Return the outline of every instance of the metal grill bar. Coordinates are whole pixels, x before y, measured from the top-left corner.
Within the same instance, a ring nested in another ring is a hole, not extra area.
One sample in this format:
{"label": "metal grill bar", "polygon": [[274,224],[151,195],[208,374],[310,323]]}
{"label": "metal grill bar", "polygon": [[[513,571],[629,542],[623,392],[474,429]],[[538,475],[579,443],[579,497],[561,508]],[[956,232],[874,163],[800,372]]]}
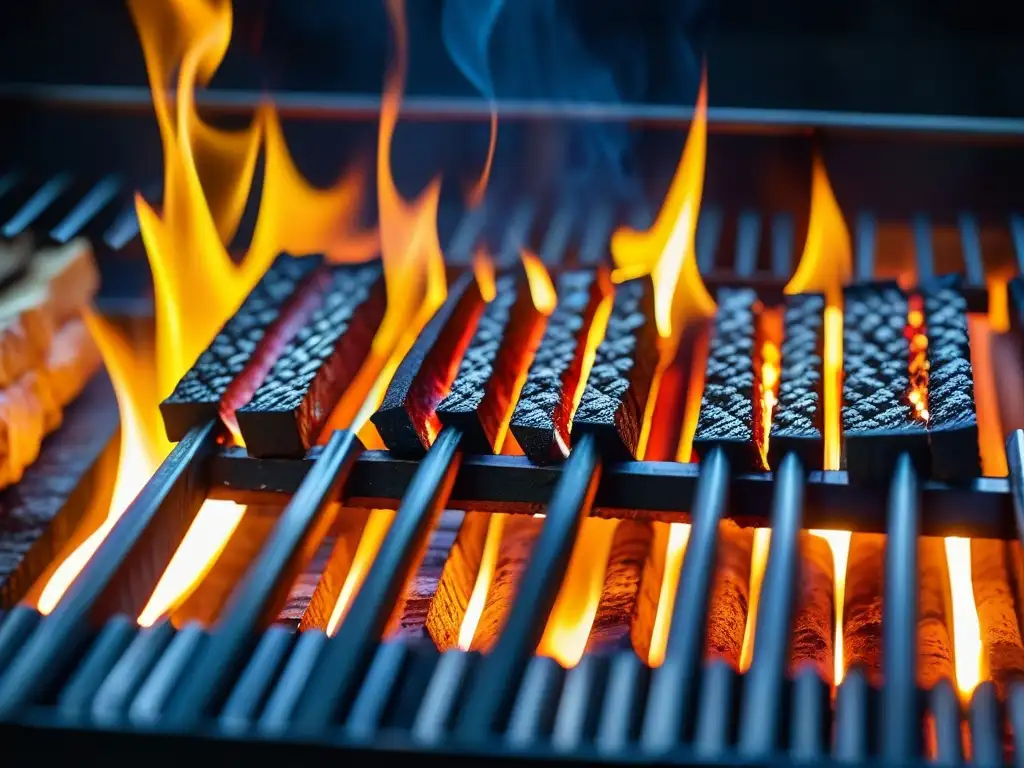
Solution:
{"label": "metal grill bar", "polygon": [[[697,463],[645,462],[609,463],[602,476],[591,515],[687,523],[701,470]],[[560,465],[536,466],[523,457],[474,455],[465,457],[448,503],[452,509],[531,514],[541,512],[564,469]],[[955,485],[931,481],[921,482],[922,507],[928,511],[921,521],[921,536],[957,535],[1007,539],[1016,537],[1008,479],[986,477]],[[274,503],[294,493],[321,453],[317,448],[302,460],[250,459],[234,448],[215,455],[210,465],[210,497],[249,503]],[[808,472],[805,479],[806,508],[803,523],[805,527],[872,532],[886,532],[886,487],[850,485],[845,471]],[[358,458],[341,497],[346,505],[367,508],[394,508],[405,494],[418,462],[394,459],[387,452],[367,451]],[[770,495],[776,476],[770,473],[729,476],[729,496],[724,515],[746,526],[764,526],[770,523],[761,501]]]}

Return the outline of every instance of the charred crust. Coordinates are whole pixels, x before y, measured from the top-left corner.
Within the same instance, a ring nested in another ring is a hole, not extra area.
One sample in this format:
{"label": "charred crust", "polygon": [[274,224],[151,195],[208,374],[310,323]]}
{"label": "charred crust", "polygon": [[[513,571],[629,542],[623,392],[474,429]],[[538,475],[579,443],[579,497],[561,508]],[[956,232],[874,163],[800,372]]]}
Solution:
{"label": "charred crust", "polygon": [[877,282],[848,287],[844,291],[844,369],[842,423],[844,436],[844,459],[851,482],[883,481],[888,479],[901,453],[908,453],[920,473],[927,474],[929,465],[927,426],[915,416],[907,398],[909,349],[905,333],[908,310],[907,297],[895,282]]}
{"label": "charred crust", "polygon": [[217,418],[221,398],[231,384],[244,370],[271,326],[275,323],[298,288],[324,262],[321,256],[296,257],[286,254],[281,254],[231,318],[227,322],[177,385],[171,395],[161,403],[160,409],[169,441],[179,441],[192,428]]}
{"label": "charred crust", "polygon": [[386,301],[382,267],[379,261],[368,265],[334,267],[319,305],[276,362],[249,402],[237,411],[239,426],[250,454],[254,456],[301,456],[314,443],[336,404],[364,362],[385,309]]}
{"label": "charred crust", "polygon": [[558,441],[568,446],[572,399],[582,366],[582,356],[595,314],[608,289],[608,272],[602,268],[597,270],[576,270],[563,273],[557,280],[556,288],[558,300],[528,373],[511,421],[511,431],[527,457],[535,464],[545,464],[563,457]]}
{"label": "charred crust", "polygon": [[928,379],[928,401],[930,416],[928,427],[931,450],[931,468],[934,476],[947,481],[970,479],[979,476],[981,472],[967,314],[967,303],[959,276],[946,276],[929,282],[921,287],[928,340],[927,354],[929,366]]}
{"label": "charred crust", "polygon": [[693,445],[699,456],[704,456],[714,447],[721,447],[737,470],[763,468],[753,431],[754,357],[757,297],[753,289],[720,289],[717,294],[717,310],[708,354],[703,395]]}
{"label": "charred crust", "polygon": [[470,452],[483,453],[496,452],[503,424],[509,418],[516,382],[533,349],[537,330],[542,317],[534,305],[526,271],[521,266],[497,277],[495,297],[483,310],[475,332],[469,343],[449,392],[436,410],[441,423],[463,429],[465,448]]}
{"label": "charred crust", "polygon": [[481,313],[483,301],[475,276],[467,271],[449,287],[446,300],[426,325],[396,370],[380,406],[371,419],[385,445],[394,455],[404,458],[418,458],[424,455],[431,442],[431,431],[436,428],[436,407],[451,382],[450,378]]}
{"label": "charred crust", "polygon": [[778,398],[773,416],[769,445],[769,465],[775,468],[787,453],[796,453],[807,470],[822,469],[824,454],[824,392],[824,313],[826,304],[824,294],[794,294],[786,296]]}
{"label": "charred crust", "polygon": [[573,418],[572,436],[575,441],[582,434],[594,434],[603,453],[611,460],[637,459],[642,428],[653,381],[659,361],[659,337],[655,319],[654,286],[650,276],[624,282],[617,286],[605,336],[598,347],[580,404]]}

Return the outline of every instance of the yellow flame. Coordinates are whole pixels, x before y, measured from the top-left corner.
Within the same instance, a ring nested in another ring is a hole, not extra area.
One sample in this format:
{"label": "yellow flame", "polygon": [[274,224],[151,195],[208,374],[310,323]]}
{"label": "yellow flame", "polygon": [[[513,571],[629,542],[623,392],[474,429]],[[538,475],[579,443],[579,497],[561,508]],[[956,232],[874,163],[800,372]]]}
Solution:
{"label": "yellow flame", "polygon": [[[54,605],[148,476],[170,449],[154,419],[136,430],[132,412],[156,415],[158,404],[255,284],[277,253],[285,250],[298,255],[320,251],[333,260],[367,259],[378,250],[377,234],[357,231],[364,176],[357,172],[345,176],[331,189],[315,189],[304,180],[291,159],[275,110],[267,103],[259,108],[247,129],[229,132],[206,124],[198,115],[194,97],[197,86],[206,85],[220,64],[230,41],[233,11],[229,0],[181,0],[175,3],[128,2],[141,41],[164,151],[164,188],[160,215],[141,197],[135,198],[140,228],[153,274],[156,316],[156,379],[144,388],[145,375],[133,375],[131,384],[117,387],[123,422],[122,454],[117,491],[106,523],[58,569],[43,591],[45,608]],[[396,212],[402,204],[392,184],[380,184],[382,223],[393,225],[385,242],[380,242],[388,290],[388,311],[366,369],[371,401],[382,396],[388,379],[371,387],[378,372],[389,378],[406,338],[444,297],[443,261],[436,240],[437,183],[428,188],[420,202]],[[146,624],[179,604],[201,580],[225,545],[245,509],[227,502],[207,502],[201,509],[139,620]],[[260,147],[264,152],[264,181],[253,239],[246,257],[237,264],[223,246],[233,235],[248,200]],[[391,175],[387,157],[397,112],[397,90],[385,97],[378,162],[379,178]],[[96,332],[112,372],[140,352],[103,344],[103,328]],[[372,401],[353,418],[352,427],[360,427],[377,403]],[[176,75],[175,100],[169,98],[168,87]]]}
{"label": "yellow flame", "polygon": [[[832,190],[825,166],[820,157],[815,155],[812,168],[811,205],[804,251],[795,273],[786,287],[785,293],[821,292],[825,294],[827,303],[824,320],[824,379],[823,383],[824,449],[823,467],[827,470],[839,470],[841,458],[841,424],[843,356],[842,345],[843,326],[842,289],[852,275],[852,245],[844,217]],[[810,532],[828,541],[833,558],[835,579],[834,592],[835,619],[834,684],[841,682],[845,669],[843,653],[843,618],[847,565],[851,533],[844,531],[815,530]]]}
{"label": "yellow flame", "polygon": [[694,256],[694,241],[703,188],[706,154],[707,112],[706,74],[702,80],[690,128],[681,158],[665,199],[653,226],[645,232],[620,227],[614,234],[610,245],[616,268],[612,280],[619,282],[650,274],[655,285],[655,308],[658,331],[663,338],[678,338],[687,318],[712,316],[715,305],[700,276]]}
{"label": "yellow flame", "polygon": [[534,254],[524,249],[521,255],[529,284],[532,301],[539,312],[548,317],[554,309],[557,302],[557,295],[549,273],[540,259]]}
{"label": "yellow flame", "polygon": [[485,540],[477,575],[460,628],[458,646],[462,650],[466,651],[470,649],[486,603],[486,598],[496,570],[500,547],[504,531],[506,516],[502,514],[492,514],[489,519]]}
{"label": "yellow flame", "polygon": [[346,615],[354,598],[364,581],[388,530],[394,518],[394,510],[378,509],[371,512],[363,531],[349,570],[347,574],[337,601],[333,609],[327,627],[327,634],[334,635]]}
{"label": "yellow flame", "polygon": [[601,597],[617,521],[594,518],[584,520],[572,552],[566,576],[563,581],[537,651],[539,655],[551,657],[567,668],[575,666],[584,653]]}
{"label": "yellow flame", "polygon": [[757,528],[754,533],[751,556],[750,587],[746,622],[739,666],[741,672],[748,670],[753,659],[753,652],[756,635],[756,621],[766,567],[772,531],[768,528]]}

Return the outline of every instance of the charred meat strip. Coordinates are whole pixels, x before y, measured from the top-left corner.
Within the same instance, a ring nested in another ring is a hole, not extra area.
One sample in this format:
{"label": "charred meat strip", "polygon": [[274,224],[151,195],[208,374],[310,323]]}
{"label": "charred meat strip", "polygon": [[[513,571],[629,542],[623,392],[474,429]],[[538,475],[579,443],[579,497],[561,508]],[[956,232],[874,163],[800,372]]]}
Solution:
{"label": "charred meat strip", "polygon": [[967,315],[967,304],[958,276],[947,276],[935,280],[921,287],[924,304],[925,327],[928,335],[928,403],[930,415],[928,427],[931,450],[931,466],[933,475],[943,480],[952,481],[975,478],[981,473]]}
{"label": "charred meat strip", "polygon": [[654,284],[649,276],[625,282],[617,286],[605,336],[599,345],[580,404],[573,418],[572,436],[575,441],[581,434],[594,433],[601,451],[611,460],[624,460],[641,458],[638,454],[645,415],[659,361],[659,339],[654,310]]}
{"label": "charred meat strip", "polygon": [[786,295],[778,400],[773,416],[769,444],[769,465],[776,468],[786,454],[792,452],[799,456],[804,467],[809,470],[822,469],[824,455],[824,396],[823,387],[824,323],[825,297],[821,294]]}
{"label": "charred meat strip", "polygon": [[256,456],[300,456],[313,445],[335,406],[365,361],[385,310],[386,300],[382,266],[379,261],[363,265],[332,267],[311,315],[281,353],[250,401],[237,411],[238,425],[250,454]]}
{"label": "charred meat strip", "polygon": [[545,464],[564,457],[568,452],[574,395],[579,382],[587,340],[598,308],[610,289],[608,273],[602,269],[564,272],[557,280],[556,289],[558,300],[531,366],[512,417],[511,430],[527,457],[536,464]]}
{"label": "charred meat strip", "polygon": [[477,453],[498,452],[513,403],[517,381],[534,352],[544,318],[534,305],[525,268],[520,267],[497,277],[495,298],[484,308],[448,394],[436,409],[442,423],[460,428],[463,432],[466,449]]}
{"label": "charred meat strip", "polygon": [[761,470],[763,464],[753,431],[753,398],[755,385],[754,356],[757,296],[752,289],[721,289],[717,295],[717,309],[706,369],[705,383],[694,440],[694,447],[699,456],[704,456],[715,447],[721,447],[737,472],[749,469]]}
{"label": "charred meat strip", "polygon": [[421,458],[440,430],[440,421],[436,409],[449,390],[460,362],[476,326],[484,305],[479,286],[473,274],[466,272],[451,285],[445,302],[426,325],[397,369],[380,406],[371,419],[385,445],[396,457]]}
{"label": "charred meat strip", "polygon": [[[160,407],[168,439],[178,441],[191,429],[217,417],[222,402],[231,385],[248,390],[250,396],[259,386],[282,349],[298,329],[291,323],[282,323],[280,318],[292,316],[293,298],[300,288],[324,264],[321,257],[296,258],[286,254],[281,254],[235,313],[227,322]],[[238,400],[229,410],[234,411],[249,399],[240,391]]]}
{"label": "charred meat strip", "polygon": [[908,367],[909,343],[905,334],[908,315],[908,299],[895,282],[862,284],[844,289],[844,331],[843,335],[844,367],[842,420],[844,436],[844,460],[851,482],[888,481],[899,454],[907,452],[920,473],[927,474],[929,462],[927,429],[925,421],[917,417],[908,399],[909,379]]}

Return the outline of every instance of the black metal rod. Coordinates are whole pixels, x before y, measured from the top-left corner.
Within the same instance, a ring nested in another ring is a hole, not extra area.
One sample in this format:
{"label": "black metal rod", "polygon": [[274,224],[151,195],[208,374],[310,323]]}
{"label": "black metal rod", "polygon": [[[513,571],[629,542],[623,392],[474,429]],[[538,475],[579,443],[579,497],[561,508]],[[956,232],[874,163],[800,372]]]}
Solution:
{"label": "black metal rod", "polygon": [[294,715],[294,724],[297,731],[314,732],[327,726],[343,713],[381,637],[395,605],[437,516],[445,505],[461,459],[459,448],[462,435],[458,430],[445,428],[437,438],[424,458],[367,574],[336,634],[327,644],[308,679]]}
{"label": "black metal rod", "polygon": [[729,465],[722,449],[716,449],[703,461],[693,509],[693,525],[687,544],[673,609],[664,663],[653,674],[641,734],[641,744],[646,752],[662,754],[676,746],[685,735],[693,712],[705,641],[708,607],[716,562],[719,526],[729,493]]}
{"label": "black metal rod", "polygon": [[[629,518],[666,522],[689,522],[700,469],[698,463],[646,462],[609,463],[605,468],[590,515],[611,518]],[[564,468],[558,465],[535,466],[524,457],[475,455],[465,458],[448,502],[451,509],[530,514],[542,512]],[[921,536],[961,536],[1013,539],[1017,536],[1007,478],[986,477],[955,485],[929,481],[921,483],[921,504],[929,512],[921,522]],[[887,529],[887,489],[884,485],[851,485],[845,471],[813,471],[805,479],[804,527],[882,533]],[[314,464],[319,450],[300,460],[258,460],[230,448],[211,460],[211,497],[255,504],[276,502],[292,496]],[[405,494],[418,462],[394,459],[385,451],[366,451],[359,457],[345,486],[343,500],[347,506],[366,508],[395,508]],[[745,526],[770,526],[770,516],[764,510],[764,499],[771,494],[775,477],[772,473],[737,475],[729,481],[729,501],[722,514]]]}
{"label": "black metal rod", "polygon": [[[878,131],[1014,138],[1024,136],[1024,119],[943,115],[902,115],[858,112],[711,107],[706,111],[710,129],[754,129],[801,133],[817,128],[864,132]],[[282,116],[333,119],[374,118],[379,117],[381,101],[379,96],[297,91],[270,93],[237,89],[199,89],[195,97],[198,107],[216,111],[250,113],[270,98]],[[694,115],[691,107],[642,104],[571,101],[515,100],[501,100],[495,105],[501,119],[566,119],[688,125]],[[0,99],[13,99],[44,106],[140,111],[152,109],[152,96],[148,88],[130,86],[43,85],[32,83],[11,83],[0,86]],[[407,97],[402,104],[402,118],[449,120],[489,120],[492,108],[484,98],[457,98]],[[168,92],[168,99],[175,100],[174,91]]]}
{"label": "black metal rod", "polygon": [[767,562],[756,619],[756,633],[752,663],[744,679],[738,750],[744,756],[754,758],[771,754],[780,745],[784,715],[783,694],[787,676],[788,656],[792,640],[795,593],[793,588],[797,578],[799,558],[799,535],[802,520],[804,471],[798,457],[791,453],[785,456],[778,471],[773,500],[771,537]]}
{"label": "black metal rod", "polygon": [[463,742],[477,743],[490,737],[507,716],[523,673],[542,636],[565,574],[579,529],[591,506],[601,470],[601,460],[593,436],[585,436],[572,449],[550,501],[542,529],[514,598],[506,623],[493,649],[473,671],[455,728],[456,737]]}
{"label": "black metal rod", "polygon": [[855,667],[849,671],[837,690],[835,701],[833,756],[836,761],[846,763],[864,763],[870,752],[870,688],[863,668]]}
{"label": "black metal rod", "polygon": [[338,497],[341,487],[362,447],[354,432],[335,431],[320,458],[278,520],[265,545],[246,573],[204,649],[197,664],[179,686],[164,714],[164,722],[173,727],[187,728],[198,722],[223,699],[257,640],[257,632],[263,624],[269,623],[286,596],[298,569],[302,567],[302,555],[321,538],[330,522],[327,511]]}
{"label": "black metal rod", "polygon": [[10,715],[15,709],[33,701],[66,669],[89,629],[92,619],[120,612],[137,615],[144,605],[205,497],[204,469],[207,459],[214,450],[218,433],[218,426],[212,422],[190,432],[174,449],[124,512],[50,614],[42,620],[0,679],[0,718]]}
{"label": "black metal rod", "polygon": [[964,761],[961,722],[961,705],[958,693],[950,680],[939,680],[928,695],[934,727],[935,745],[934,763],[941,765],[961,765]]}
{"label": "black metal rod", "polygon": [[886,540],[883,607],[883,686],[881,707],[883,722],[881,745],[881,757],[890,764],[906,763],[919,754],[921,735],[921,720],[919,716],[917,680],[918,570],[918,529],[920,513],[916,474],[909,456],[903,453],[898,460],[890,486],[889,532]]}
{"label": "black metal rod", "polygon": [[1002,709],[996,688],[992,681],[984,681],[976,688],[971,700],[969,710],[973,765],[988,768],[1004,765]]}

